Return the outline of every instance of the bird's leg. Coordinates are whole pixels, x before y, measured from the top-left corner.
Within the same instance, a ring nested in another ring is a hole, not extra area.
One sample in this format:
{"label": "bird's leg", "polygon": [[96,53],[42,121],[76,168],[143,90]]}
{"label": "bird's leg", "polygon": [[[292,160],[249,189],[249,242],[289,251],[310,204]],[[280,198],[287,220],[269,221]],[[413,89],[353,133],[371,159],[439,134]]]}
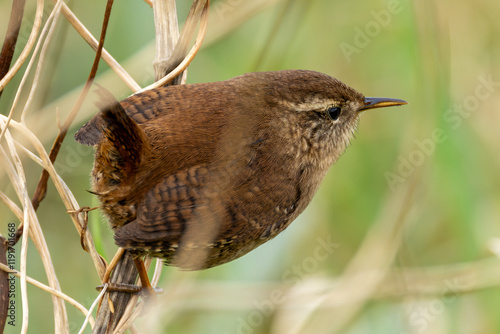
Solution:
{"label": "bird's leg", "polygon": [[155,289],[152,286],[149,279],[147,271],[145,267],[144,262],[141,258],[135,256],[134,261],[134,262],[138,271],[139,277],[141,281],[142,289],[144,289],[145,295],[146,293],[147,298],[154,296],[156,293]]}
{"label": "bird's leg", "polygon": [[[138,272],[139,277],[141,281],[141,286],[131,284],[119,283],[110,283],[109,279],[111,272],[116,264],[118,259],[123,255],[123,249],[121,248],[114,257],[106,271],[103,282],[108,284],[107,290],[117,292],[126,292],[134,294],[137,293],[144,293],[144,297],[148,299],[158,293],[162,293],[162,289],[158,288],[153,288],[148,277],[147,271],[145,267],[144,262],[140,257],[133,257],[134,264]],[[97,290],[102,291],[103,285],[97,286]]]}

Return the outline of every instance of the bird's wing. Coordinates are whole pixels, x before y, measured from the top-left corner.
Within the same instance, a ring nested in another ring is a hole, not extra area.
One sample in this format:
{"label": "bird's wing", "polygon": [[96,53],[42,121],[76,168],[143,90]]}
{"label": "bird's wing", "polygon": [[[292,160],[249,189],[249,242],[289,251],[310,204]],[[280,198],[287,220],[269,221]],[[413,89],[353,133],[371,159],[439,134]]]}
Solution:
{"label": "bird's wing", "polygon": [[[214,193],[211,185],[210,189],[206,186],[208,170],[205,165],[199,165],[166,177],[147,192],[144,198],[137,208],[137,215],[135,220],[118,228],[115,233],[115,241],[119,246],[140,252],[144,251],[150,253],[159,254],[168,261],[180,249],[193,251],[193,247],[205,252],[218,236],[219,225],[223,220],[224,210],[221,204],[219,193]],[[193,267],[184,265],[183,267]]]}

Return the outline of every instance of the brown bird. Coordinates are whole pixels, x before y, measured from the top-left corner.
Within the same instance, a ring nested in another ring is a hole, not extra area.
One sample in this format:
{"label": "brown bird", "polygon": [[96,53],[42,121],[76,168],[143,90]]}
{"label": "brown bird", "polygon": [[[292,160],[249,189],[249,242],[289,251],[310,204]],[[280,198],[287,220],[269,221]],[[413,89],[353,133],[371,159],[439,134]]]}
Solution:
{"label": "brown bird", "polygon": [[[94,167],[92,173],[93,191],[98,197],[115,233],[115,243],[137,255],[147,255],[163,258],[167,264],[187,269],[205,269],[236,259],[276,236],[288,226],[308,205],[327,171],[345,150],[354,134],[361,112],[368,109],[406,104],[403,100],[384,98],[368,98],[336,79],[318,72],[298,70],[250,73],[220,82],[161,87],[134,95],[120,102],[110,102],[74,136],[78,142],[96,147]],[[100,91],[105,101],[113,101],[111,94]]]}

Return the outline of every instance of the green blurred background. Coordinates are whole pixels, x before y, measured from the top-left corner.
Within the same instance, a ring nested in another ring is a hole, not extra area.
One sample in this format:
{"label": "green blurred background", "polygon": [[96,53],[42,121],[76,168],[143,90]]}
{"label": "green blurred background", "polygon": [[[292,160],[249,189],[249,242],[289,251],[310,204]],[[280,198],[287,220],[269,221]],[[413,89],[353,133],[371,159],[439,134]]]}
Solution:
{"label": "green blurred background", "polygon": [[[364,114],[353,144],[328,174],[313,202],[302,216],[275,239],[232,263],[202,272],[180,272],[174,268],[165,268],[161,280],[165,293],[160,297],[164,304],[136,324],[145,333],[500,333],[498,310],[500,303],[500,263],[494,254],[500,233],[500,114],[497,107],[500,103],[500,2],[479,0],[474,2],[389,0],[363,1],[329,1],[325,0],[255,1],[221,0],[212,2],[207,36],[203,48],[188,69],[188,83],[223,80],[246,72],[288,69],[312,69],[332,75],[367,95],[406,99],[410,104],[404,107],[375,110]],[[95,53],[61,16],[42,74],[41,85],[27,121],[49,150],[56,133],[56,110],[64,120],[88,75]],[[38,212],[63,291],[89,308],[97,294],[98,277],[88,255],[81,249],[79,238],[52,184]],[[154,29],[152,9],[143,1],[115,1],[105,47],[143,87],[153,81]],[[71,136],[95,111],[92,93],[64,143],[56,166],[82,207],[97,205],[88,192],[93,149],[77,145]],[[29,286],[30,333],[49,333],[54,331],[50,296]],[[95,36],[99,35],[105,1],[68,1],[69,6]],[[90,227],[104,257],[110,260],[116,249],[106,222],[97,212],[92,213]],[[98,81],[121,100],[132,93],[102,61]],[[28,254],[28,274],[46,283],[46,278],[33,244]],[[0,99],[0,113],[7,114],[22,76],[18,74]],[[20,37],[21,46],[26,42],[35,13],[34,3],[28,3]],[[4,37],[12,1],[0,1],[0,37]],[[29,187],[34,191],[41,168],[25,159]],[[85,318],[68,305],[72,333],[78,331]],[[0,232],[5,236],[7,223],[15,218],[2,204]],[[333,245],[327,256],[317,257],[317,248],[331,241]],[[190,2],[178,2],[180,22],[186,17]],[[7,178],[1,174],[1,190],[15,197]],[[21,313],[19,302],[16,328],[7,326],[7,334],[20,331]],[[373,287],[369,282],[379,268],[384,273]]]}

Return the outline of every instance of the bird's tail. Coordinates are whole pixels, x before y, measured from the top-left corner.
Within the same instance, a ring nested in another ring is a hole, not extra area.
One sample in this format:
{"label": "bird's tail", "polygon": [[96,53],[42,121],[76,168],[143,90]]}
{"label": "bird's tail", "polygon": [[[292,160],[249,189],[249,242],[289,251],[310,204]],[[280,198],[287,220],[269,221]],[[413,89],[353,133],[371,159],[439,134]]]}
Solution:
{"label": "bird's tail", "polygon": [[75,135],[75,139],[79,142],[86,145],[95,145],[100,144],[97,149],[97,155],[101,157],[100,163],[108,165],[106,169],[110,171],[114,170],[121,174],[121,178],[126,178],[134,173],[140,163],[142,155],[148,148],[146,137],[143,130],[126,112],[122,105],[118,102],[110,92],[99,85],[99,89],[95,92],[99,95],[100,100],[96,103],[101,110],[98,114],[82,127]]}
{"label": "bird's tail", "polygon": [[146,137],[143,130],[126,112],[122,105],[105,89],[100,89],[98,92],[104,105],[101,112],[101,117],[103,121],[103,135],[110,146],[101,144],[101,148],[105,148],[114,150],[118,153],[117,162],[121,164],[122,171],[126,175],[134,172],[140,163],[144,152],[148,147]]}

